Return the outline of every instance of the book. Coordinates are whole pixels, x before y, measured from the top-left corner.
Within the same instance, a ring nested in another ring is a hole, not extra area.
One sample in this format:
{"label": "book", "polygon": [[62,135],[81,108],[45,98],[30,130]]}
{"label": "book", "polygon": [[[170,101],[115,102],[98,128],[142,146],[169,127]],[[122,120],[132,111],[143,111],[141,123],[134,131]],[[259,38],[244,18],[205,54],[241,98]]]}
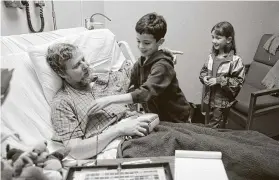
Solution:
{"label": "book", "polygon": [[202,180],[206,179],[223,180],[228,180],[228,179],[222,160],[222,153],[220,152],[208,151],[192,151],[180,150],[176,150],[175,153],[175,180],[183,180],[188,179],[193,180]]}

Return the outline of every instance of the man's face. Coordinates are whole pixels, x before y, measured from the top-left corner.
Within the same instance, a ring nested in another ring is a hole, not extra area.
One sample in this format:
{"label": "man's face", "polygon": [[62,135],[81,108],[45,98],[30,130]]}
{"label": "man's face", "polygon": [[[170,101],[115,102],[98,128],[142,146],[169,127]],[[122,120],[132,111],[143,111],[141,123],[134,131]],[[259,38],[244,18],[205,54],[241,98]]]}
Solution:
{"label": "man's face", "polygon": [[148,34],[141,34],[137,33],[137,42],[139,50],[140,50],[141,56],[148,58],[149,57],[155,52],[158,50],[159,46],[163,43],[164,39],[160,39],[157,43],[156,40],[153,36],[154,35]]}
{"label": "man's face", "polygon": [[73,54],[73,58],[65,62],[65,75],[63,76],[67,82],[73,85],[74,84],[76,84],[85,85],[89,83],[89,78],[90,72],[88,63],[85,60],[83,55],[81,51],[78,50],[77,52]]}

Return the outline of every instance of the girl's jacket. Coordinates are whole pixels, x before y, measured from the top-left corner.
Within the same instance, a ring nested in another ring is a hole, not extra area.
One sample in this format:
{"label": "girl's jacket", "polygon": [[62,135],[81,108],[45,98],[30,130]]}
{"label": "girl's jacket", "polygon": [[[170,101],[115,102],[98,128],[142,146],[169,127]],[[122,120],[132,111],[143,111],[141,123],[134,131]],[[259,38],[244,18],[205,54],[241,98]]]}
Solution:
{"label": "girl's jacket", "polygon": [[[227,108],[231,106],[235,102],[235,98],[239,92],[243,84],[245,76],[245,68],[243,64],[242,60],[239,56],[235,55],[231,52],[221,63],[217,69],[216,78],[218,84],[210,87],[205,85],[205,90],[203,100],[204,104],[209,104],[209,101],[211,107]],[[213,61],[215,57],[213,54],[210,54],[207,60],[201,70],[199,78],[203,85],[205,80],[203,80],[205,76],[209,76],[213,77],[212,66],[213,68]]]}

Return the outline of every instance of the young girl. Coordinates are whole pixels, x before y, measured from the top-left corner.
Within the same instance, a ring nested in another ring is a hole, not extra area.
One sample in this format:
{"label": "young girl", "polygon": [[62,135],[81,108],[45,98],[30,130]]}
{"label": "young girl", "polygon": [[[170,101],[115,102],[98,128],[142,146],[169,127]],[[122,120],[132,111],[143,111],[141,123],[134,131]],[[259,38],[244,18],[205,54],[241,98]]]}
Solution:
{"label": "young girl", "polygon": [[[221,128],[225,128],[225,126],[230,106],[235,102],[235,98],[240,90],[244,81],[245,72],[244,71],[244,66],[242,60],[236,53],[235,38],[235,34],[233,26],[228,22],[220,22],[213,27],[211,31],[212,39],[212,51],[203,67],[202,67],[199,78],[201,82],[205,85],[205,91],[203,101],[207,106],[206,121],[207,119],[208,126],[212,127]],[[209,119],[209,112],[213,112],[213,117]]]}

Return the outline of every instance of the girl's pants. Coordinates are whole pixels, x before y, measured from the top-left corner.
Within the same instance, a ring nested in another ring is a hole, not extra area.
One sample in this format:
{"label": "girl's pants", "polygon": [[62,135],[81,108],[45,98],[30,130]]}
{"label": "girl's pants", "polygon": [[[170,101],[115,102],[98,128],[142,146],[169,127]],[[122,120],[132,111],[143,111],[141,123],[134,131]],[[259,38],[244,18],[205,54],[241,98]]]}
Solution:
{"label": "girl's pants", "polygon": [[221,108],[215,107],[209,108],[208,104],[207,106],[206,104],[206,126],[210,127],[219,128],[225,128],[225,124],[226,125],[229,112],[230,108]]}

